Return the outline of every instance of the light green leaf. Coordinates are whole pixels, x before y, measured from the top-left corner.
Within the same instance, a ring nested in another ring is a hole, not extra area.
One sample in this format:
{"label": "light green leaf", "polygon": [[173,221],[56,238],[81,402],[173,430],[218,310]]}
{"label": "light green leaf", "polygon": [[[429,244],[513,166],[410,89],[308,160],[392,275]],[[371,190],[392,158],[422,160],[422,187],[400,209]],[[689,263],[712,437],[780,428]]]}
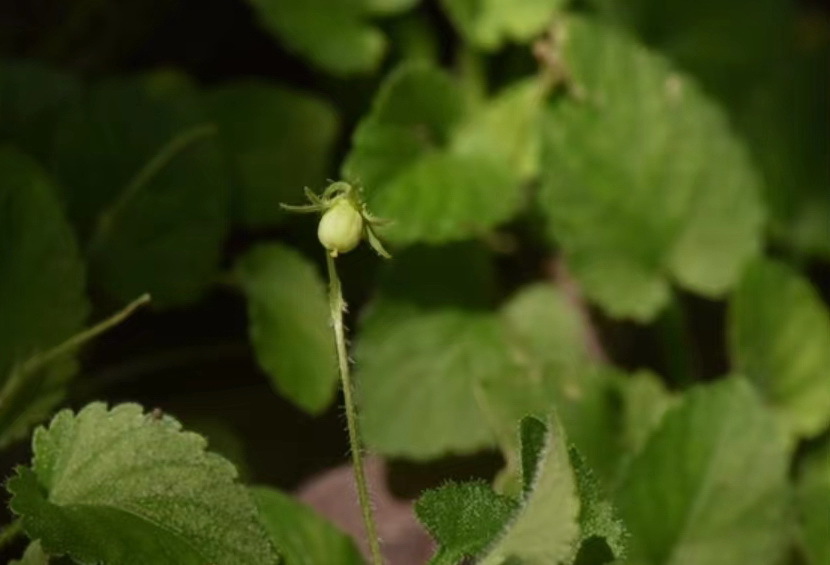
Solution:
{"label": "light green leaf", "polygon": [[660,426],[629,466],[617,498],[617,503],[630,533],[629,562],[645,565],[678,565],[682,564],[733,565],[737,563],[778,564],[786,547],[788,494],[787,479],[791,444],[773,415],[768,412],[748,383],[740,378],[728,378],[716,384],[698,387],[688,392],[685,399],[666,413]]}
{"label": "light green leaf", "polygon": [[89,307],[84,293],[85,275],[73,234],[56,199],[54,183],[29,157],[9,149],[1,149],[0,154],[0,290],[0,316],[3,322],[0,331],[0,444],[5,445],[27,434],[30,426],[45,418],[64,396],[66,382],[76,369],[71,359],[45,367],[33,374],[21,375],[22,365],[34,355],[57,345],[81,329]]}
{"label": "light green leaf", "polygon": [[512,217],[521,203],[520,183],[506,156],[490,152],[488,147],[452,146],[451,140],[457,125],[464,119],[463,96],[451,78],[441,71],[425,64],[408,64],[393,72],[382,87],[369,114],[357,128],[353,141],[353,148],[343,167],[344,176],[360,181],[364,185],[370,209],[379,216],[394,220],[382,233],[391,241],[406,244],[418,242],[439,243],[463,240],[479,234]]}
{"label": "light green leaf", "polygon": [[817,291],[799,274],[780,263],[765,260],[753,263],[747,270],[730,303],[729,330],[731,355],[737,370],[751,379],[764,397],[778,412],[791,430],[801,436],[815,436],[830,425],[830,315]]}
{"label": "light green leaf", "polygon": [[33,439],[34,460],[31,467],[19,467],[7,486],[13,497],[10,506],[22,518],[24,530],[31,539],[39,539],[45,552],[57,555],[68,554],[78,562],[126,565],[166,564],[175,565],[255,565],[276,564],[277,557],[257,519],[257,511],[245,488],[235,483],[236,472],[230,462],[204,451],[205,441],[198,435],[181,431],[179,423],[169,417],[143,413],[139,405],[124,404],[109,410],[101,403],[93,403],[76,414],[65,410],[55,417],[48,428],[38,428]]}
{"label": "light green leaf", "polygon": [[380,62],[386,48],[386,41],[381,32],[371,25],[370,17],[374,15],[390,15],[410,8],[416,0],[248,0],[255,10],[264,28],[285,43],[286,47],[302,56],[320,68],[334,74],[345,75],[370,71],[374,70]]}
{"label": "light green leaf", "polygon": [[461,483],[450,482],[438,488],[427,491],[416,501],[415,510],[418,518],[439,545],[438,550],[429,563],[435,565],[455,565],[465,558],[474,558],[484,551],[503,529],[506,523],[518,506],[515,500],[495,493],[489,485],[480,481]]}
{"label": "light green leaf", "polygon": [[325,180],[330,155],[338,124],[337,117],[330,105],[311,95],[275,86],[263,81],[247,81],[223,86],[208,93],[207,97],[211,112],[219,126],[222,143],[232,162],[236,190],[233,201],[236,217],[243,225],[256,228],[279,223],[285,216],[279,205],[294,200],[302,186],[317,187]]}
{"label": "light green leaf", "polygon": [[830,475],[830,442],[825,441],[823,445],[816,451],[810,454],[803,464],[803,468],[799,478],[798,491],[798,499],[801,521],[801,532],[803,545],[809,560],[809,565],[830,565],[830,538],[827,534],[830,529]]}
{"label": "light green leaf", "polygon": [[469,453],[492,445],[493,433],[477,399],[477,386],[484,380],[510,379],[519,370],[507,347],[503,330],[495,315],[446,309],[392,318],[382,318],[378,323],[363,328],[356,350],[358,388],[365,440],[370,448],[387,455],[426,459],[449,453]]}
{"label": "light green leaf", "polygon": [[730,130],[726,117],[688,77],[672,70],[667,61],[614,30],[583,19],[569,19],[564,26],[563,60],[578,96],[559,98],[551,103],[543,119],[541,205],[550,220],[551,233],[561,245],[575,274],[588,296],[615,317],[652,320],[669,299],[669,277],[686,289],[711,297],[721,296],[736,280],[747,261],[758,252],[763,213],[759,199],[759,182],[746,152]]}
{"label": "light green leaf", "polygon": [[314,266],[296,251],[278,244],[270,244],[256,247],[243,256],[238,265],[236,271],[248,300],[249,332],[260,365],[268,373],[275,388],[303,409],[314,414],[321,412],[331,404],[335,393],[338,376],[334,340],[330,326],[330,313],[324,285]]}
{"label": "light green leaf", "polygon": [[364,561],[352,540],[306,506],[287,495],[268,487],[255,487],[250,490],[259,512],[260,520],[274,545],[280,549],[283,565],[363,565]]}
{"label": "light green leaf", "polygon": [[548,565],[563,562],[572,556],[579,534],[578,518],[580,506],[575,479],[570,465],[564,432],[556,420],[545,423],[535,418],[527,417],[521,423],[523,483],[524,490],[519,509],[501,537],[491,548],[480,564],[485,565],[499,565],[506,562],[533,565]]}
{"label": "light green leaf", "polygon": [[526,42],[543,33],[551,24],[554,14],[564,6],[564,0],[443,0],[442,4],[455,25],[470,42],[487,51],[495,50],[508,41]]}
{"label": "light green leaf", "polygon": [[87,247],[95,282],[116,298],[126,301],[150,291],[157,306],[177,305],[195,300],[215,278],[226,228],[229,182],[216,138],[216,130],[201,109],[197,95],[179,75],[159,74],[102,82],[91,89],[80,103],[69,110],[57,129],[55,173],[63,186],[69,214],[89,238]]}
{"label": "light green leaf", "polygon": [[76,78],[68,74],[27,61],[3,60],[0,64],[0,143],[11,143],[30,154],[36,156],[45,162],[49,156],[56,117],[65,106],[80,95],[81,86]]}

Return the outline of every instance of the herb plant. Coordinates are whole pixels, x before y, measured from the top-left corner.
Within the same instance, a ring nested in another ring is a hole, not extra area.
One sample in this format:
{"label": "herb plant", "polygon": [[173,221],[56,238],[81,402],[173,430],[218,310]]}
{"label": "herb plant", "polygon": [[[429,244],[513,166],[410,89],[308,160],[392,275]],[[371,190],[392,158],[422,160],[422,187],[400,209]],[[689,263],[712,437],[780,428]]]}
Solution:
{"label": "herb plant", "polygon": [[[379,497],[399,475],[412,496],[408,512],[434,540],[429,564],[830,565],[830,130],[827,113],[830,19],[820,5],[782,0],[719,1],[559,0],[227,0],[216,13],[178,1],[79,2],[74,12],[49,0],[40,11],[0,8],[0,443],[8,502],[0,549],[17,564],[194,565],[408,565],[392,554]],[[291,491],[323,468],[342,462],[351,465],[363,535],[353,538]],[[225,417],[241,397],[240,434],[208,406],[211,389]],[[224,30],[234,38],[229,71],[215,48]],[[367,471],[367,453],[391,464],[387,478]],[[334,456],[304,458],[331,438]],[[273,415],[289,425],[262,425]],[[201,25],[180,24],[197,13]]]}

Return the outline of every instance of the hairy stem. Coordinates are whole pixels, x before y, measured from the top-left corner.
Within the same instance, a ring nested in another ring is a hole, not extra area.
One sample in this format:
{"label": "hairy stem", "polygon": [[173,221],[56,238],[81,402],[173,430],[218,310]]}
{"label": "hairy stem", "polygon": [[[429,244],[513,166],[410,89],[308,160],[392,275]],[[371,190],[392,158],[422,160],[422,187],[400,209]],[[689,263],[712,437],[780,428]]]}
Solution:
{"label": "hairy stem", "polygon": [[340,375],[344,397],[350,446],[359,502],[370,550],[373,565],[382,565],[383,561],[364,468],[363,455],[358,426],[356,408],[353,396],[353,387],[351,379],[343,318],[346,304],[343,298],[340,280],[336,270],[334,258],[326,253],[329,281],[329,299],[332,322],[334,330]]}

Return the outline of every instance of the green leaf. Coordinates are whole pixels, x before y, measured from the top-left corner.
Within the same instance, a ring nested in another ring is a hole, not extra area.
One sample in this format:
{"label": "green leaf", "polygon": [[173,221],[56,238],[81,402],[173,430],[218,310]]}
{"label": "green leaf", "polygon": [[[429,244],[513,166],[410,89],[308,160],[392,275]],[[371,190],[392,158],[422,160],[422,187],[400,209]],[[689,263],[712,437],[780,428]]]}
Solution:
{"label": "green leaf", "polygon": [[729,330],[731,356],[738,371],[750,378],[792,431],[801,436],[814,436],[830,426],[830,315],[819,294],[806,279],[782,264],[769,260],[754,262],[747,270],[730,303]]}
{"label": "green leaf", "polygon": [[5,445],[27,434],[30,426],[47,416],[64,395],[66,382],[76,369],[73,361],[67,360],[41,369],[34,374],[21,375],[22,365],[34,355],[57,345],[81,329],[89,308],[84,292],[85,282],[84,266],[80,258],[73,234],[56,199],[54,183],[29,157],[9,149],[0,149],[0,280],[0,310],[3,322],[0,333],[0,445]]}
{"label": "green leaf", "polygon": [[607,499],[606,492],[599,480],[576,449],[570,448],[570,460],[574,469],[580,500],[580,509],[579,520],[581,541],[574,563],[578,565],[590,563],[596,565],[614,560],[623,560],[626,554],[629,534],[614,505]]}
{"label": "green leaf", "polygon": [[159,74],[107,81],[94,86],[81,102],[68,111],[57,130],[55,172],[61,182],[70,215],[89,238],[88,247],[94,281],[116,298],[126,301],[150,291],[157,306],[179,305],[195,300],[215,278],[226,228],[229,182],[216,138],[216,131],[201,109],[196,92],[177,75]]}
{"label": "green leaf", "polygon": [[278,244],[268,244],[254,248],[240,259],[236,271],[248,300],[249,332],[259,364],[268,374],[275,389],[305,410],[313,414],[319,413],[329,406],[334,398],[338,376],[334,340],[330,326],[330,313],[324,285],[315,267],[296,251]]}
{"label": "green leaf", "polygon": [[286,565],[319,565],[324,563],[332,565],[363,565],[364,561],[352,540],[306,506],[279,491],[264,487],[255,487],[250,490],[259,511],[260,519],[266,532],[276,547],[280,548],[282,562]]}
{"label": "green leaf", "polygon": [[562,0],[489,0],[485,2],[469,0],[442,0],[442,4],[455,25],[469,42],[487,51],[495,50],[508,41],[524,43],[543,33],[551,24],[553,17],[566,3]]}
{"label": "green leaf", "polygon": [[33,439],[34,460],[31,467],[19,467],[7,486],[13,497],[9,506],[22,517],[24,530],[31,539],[39,539],[46,553],[58,555],[68,554],[78,562],[127,565],[166,564],[187,565],[276,564],[277,557],[257,519],[257,511],[245,488],[235,483],[236,472],[232,465],[218,456],[204,452],[205,440],[198,435],[181,431],[179,423],[169,417],[144,414],[140,406],[126,403],[110,410],[102,403],[93,403],[76,414],[65,410],[55,417],[48,428],[38,428]]}
{"label": "green leaf", "polygon": [[275,86],[263,81],[247,81],[223,86],[208,93],[207,98],[212,114],[218,123],[222,142],[232,161],[235,181],[234,208],[237,219],[245,226],[257,228],[279,223],[285,216],[279,205],[294,200],[301,187],[321,185],[325,179],[338,125],[337,117],[330,105],[311,95]]}
{"label": "green leaf", "polygon": [[539,200],[550,221],[550,232],[563,248],[572,270],[588,296],[614,317],[651,321],[669,299],[669,277],[686,289],[711,297],[719,297],[733,285],[747,261],[758,253],[763,212],[759,199],[759,182],[745,150],[731,132],[725,115],[689,78],[673,70],[665,60],[618,32],[583,19],[567,20],[562,57],[577,96],[555,99],[545,113],[542,126],[542,192]]}
{"label": "green leaf", "polygon": [[495,493],[489,485],[480,481],[461,483],[450,482],[438,488],[427,491],[416,501],[415,510],[418,518],[430,534],[440,544],[438,550],[430,562],[435,565],[443,564],[454,565],[466,558],[473,558],[482,553],[501,531],[518,506],[515,500]]}
{"label": "green leaf", "polygon": [[572,557],[579,534],[578,518],[580,507],[574,476],[569,461],[564,432],[556,420],[545,423],[536,418],[528,417],[523,420],[521,426],[522,460],[524,487],[520,508],[500,538],[490,549],[480,564],[485,565],[497,565],[507,562],[525,563],[531,565],[551,564],[566,561]]}
{"label": "green leaf", "polygon": [[798,499],[801,521],[801,533],[803,546],[809,559],[809,565],[830,565],[830,538],[827,534],[830,529],[830,475],[830,442],[825,441],[823,445],[816,451],[810,454],[804,463],[799,477],[798,492]]}
{"label": "green leaf", "polygon": [[371,113],[361,122],[354,135],[353,148],[343,167],[344,176],[358,180],[364,185],[370,209],[379,216],[394,220],[382,233],[391,241],[403,244],[425,242],[433,244],[466,239],[479,235],[511,217],[521,204],[520,184],[506,157],[489,151],[489,147],[470,148],[469,144],[453,147],[451,139],[457,126],[465,117],[462,94],[448,75],[426,64],[409,64],[400,67],[388,77],[375,100]]}
{"label": "green leaf", "polygon": [[81,86],[75,77],[28,61],[0,60],[0,143],[11,143],[30,154],[46,161],[49,156],[56,117],[67,104],[78,98],[81,92]]}
{"label": "green leaf", "polygon": [[630,562],[646,565],[669,565],[695,563],[711,565],[733,565],[737,563],[778,564],[786,545],[786,522],[789,497],[787,481],[791,444],[773,415],[768,412],[748,383],[740,378],[729,378],[713,385],[699,386],[688,392],[684,401],[670,409],[639,455],[631,463],[618,493],[617,504],[631,534],[629,550]]}
{"label": "green leaf", "polygon": [[492,445],[493,437],[489,421],[479,405],[477,388],[482,381],[511,378],[519,370],[507,347],[503,330],[495,315],[446,309],[415,314],[406,317],[381,318],[378,323],[363,328],[356,348],[357,374],[364,437],[370,448],[387,455],[426,459],[449,453],[469,453]]}
{"label": "green leaf", "polygon": [[286,47],[302,56],[320,68],[336,75],[344,75],[372,71],[380,63],[386,48],[386,41],[381,32],[371,25],[370,18],[374,15],[389,15],[408,9],[418,0],[340,0],[333,2],[326,0],[248,0],[255,10],[264,28],[285,43]]}
{"label": "green leaf", "polygon": [[49,556],[44,553],[39,541],[34,541],[28,545],[23,555],[20,560],[12,560],[8,565],[49,565]]}

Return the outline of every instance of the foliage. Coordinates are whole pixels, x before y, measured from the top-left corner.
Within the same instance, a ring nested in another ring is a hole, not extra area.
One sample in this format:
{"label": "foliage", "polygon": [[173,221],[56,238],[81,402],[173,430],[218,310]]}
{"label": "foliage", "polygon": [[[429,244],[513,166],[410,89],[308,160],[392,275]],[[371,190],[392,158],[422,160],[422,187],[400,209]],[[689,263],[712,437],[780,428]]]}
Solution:
{"label": "foliage", "polygon": [[[361,564],[359,544],[287,493],[308,472],[343,456],[340,422],[324,433],[298,431],[297,421],[326,426],[339,403],[338,376],[353,361],[358,422],[368,451],[441,474],[449,456],[474,463],[471,481],[436,479],[412,508],[437,543],[431,564],[830,565],[830,314],[828,310],[830,222],[826,72],[830,42],[828,14],[787,1],[527,0],[232,0],[212,28],[208,17],[183,27],[177,10],[139,20],[141,0],[123,0],[126,18],[110,20],[103,2],[31,10],[41,26],[0,35],[0,432],[11,525],[0,529],[0,547],[14,563]],[[252,422],[241,437],[201,404],[212,385],[232,410],[236,391],[250,389],[267,411],[294,419],[280,444],[246,404],[240,409]],[[164,402],[179,398],[184,423],[213,435],[252,465],[241,474],[273,484],[246,488],[233,464],[208,450],[208,441],[166,414],[122,399]],[[217,386],[189,362],[220,325],[216,354],[232,350],[235,364],[210,363],[225,376]],[[333,436],[337,451],[324,461],[302,462],[294,446],[317,446]],[[491,485],[477,455],[494,452],[504,461]],[[152,27],[162,39],[128,55],[128,41]],[[323,213],[318,233],[285,210]],[[176,332],[188,343],[183,356],[164,349]],[[290,480],[258,467],[267,456]],[[149,300],[152,306],[100,340]],[[172,27],[182,53],[163,43]],[[341,314],[352,331],[348,359]],[[31,454],[13,446],[30,436]],[[19,19],[2,15],[0,33]]]}

